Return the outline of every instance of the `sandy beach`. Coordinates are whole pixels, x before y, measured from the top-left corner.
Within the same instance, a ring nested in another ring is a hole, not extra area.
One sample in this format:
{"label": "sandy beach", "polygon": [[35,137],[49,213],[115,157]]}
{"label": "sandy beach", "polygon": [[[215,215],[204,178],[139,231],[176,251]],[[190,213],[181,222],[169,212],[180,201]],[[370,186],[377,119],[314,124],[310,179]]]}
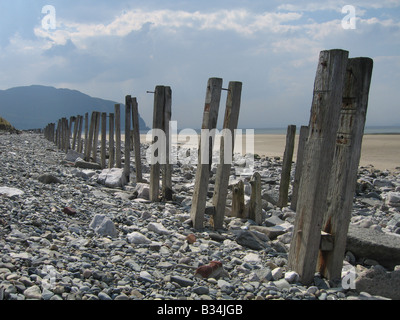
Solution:
{"label": "sandy beach", "polygon": [[[383,170],[396,170],[396,167],[400,167],[400,135],[394,134],[365,134],[363,140],[362,151],[360,163],[360,166],[364,166],[373,165],[376,169]],[[256,134],[254,140],[254,153],[261,156],[276,157],[283,157],[286,143],[286,135],[280,134]],[[293,161],[296,161],[298,142],[299,135],[296,135],[295,147]],[[242,153],[246,153],[245,137],[243,134],[243,142]],[[141,135],[141,141],[146,143],[146,135]],[[194,143],[187,143],[186,146],[196,147]],[[181,136],[178,141],[178,144],[186,143],[179,141],[185,137]],[[216,148],[220,147],[219,146],[217,141]],[[238,152],[238,148],[236,148],[234,152]],[[192,141],[194,141],[193,136],[191,136]]]}

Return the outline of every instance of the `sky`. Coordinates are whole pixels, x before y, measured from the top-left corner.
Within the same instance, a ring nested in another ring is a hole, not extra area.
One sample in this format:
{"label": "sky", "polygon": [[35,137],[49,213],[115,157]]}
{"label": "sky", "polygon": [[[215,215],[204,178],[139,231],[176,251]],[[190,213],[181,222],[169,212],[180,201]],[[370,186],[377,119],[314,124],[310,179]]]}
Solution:
{"label": "sky", "polygon": [[[400,0],[345,0],[319,1],[309,0],[283,1],[269,0],[205,0],[199,1],[137,0],[68,0],[0,0],[0,89],[37,84],[78,90],[91,96],[123,103],[127,94],[137,97],[140,115],[151,127],[154,96],[145,92],[154,90],[156,84],[172,87],[172,119],[178,121],[178,128],[201,128],[207,82],[210,77],[222,77],[225,89],[231,81],[241,81],[243,85],[239,128],[273,128],[308,124],[319,53],[323,50],[342,49],[349,51],[349,57],[371,57],[374,61],[374,65],[367,118],[367,126],[400,126]],[[222,123],[225,110],[226,92],[222,92],[218,123]],[[350,24],[350,17],[355,17],[355,25]],[[341,10],[346,6],[353,10]]]}

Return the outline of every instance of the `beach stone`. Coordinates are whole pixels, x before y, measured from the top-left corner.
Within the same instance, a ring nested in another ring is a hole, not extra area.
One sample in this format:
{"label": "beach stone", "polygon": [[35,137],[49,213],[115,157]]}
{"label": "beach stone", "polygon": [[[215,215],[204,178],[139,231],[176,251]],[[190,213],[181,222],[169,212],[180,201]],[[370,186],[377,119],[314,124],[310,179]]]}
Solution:
{"label": "beach stone", "polygon": [[239,231],[235,233],[237,234],[236,241],[239,244],[245,247],[247,247],[254,250],[261,250],[265,249],[269,247],[267,243],[261,240],[256,234],[251,231],[247,230],[239,230]]}
{"label": "beach stone", "polygon": [[133,192],[134,197],[142,199],[149,200],[149,184],[143,183],[137,183],[135,188]]}
{"label": "beach stone", "polygon": [[389,206],[396,207],[400,207],[400,192],[390,192],[387,194],[387,198],[386,201]]}
{"label": "beach stone", "polygon": [[39,286],[35,285],[25,290],[23,293],[26,299],[41,300],[42,298],[42,293]]}
{"label": "beach stone", "polygon": [[139,232],[133,232],[127,235],[127,240],[128,238],[129,243],[138,244],[149,244],[153,242],[145,236]]}
{"label": "beach stone", "polygon": [[373,267],[365,271],[360,274],[358,274],[355,283],[356,291],[360,293],[363,292],[367,292],[372,295],[382,296],[388,298],[395,300],[400,300],[400,271],[387,272],[382,268],[377,268]]}
{"label": "beach stone", "polygon": [[300,277],[298,273],[294,271],[289,271],[285,273],[284,278],[287,282],[291,283],[298,282]]}
{"label": "beach stone", "polygon": [[60,184],[62,183],[60,179],[50,174],[46,174],[39,176],[38,181],[44,184]]}
{"label": "beach stone", "polygon": [[169,235],[171,232],[168,230],[160,223],[159,223],[152,222],[148,224],[148,230],[156,233],[162,235]]}
{"label": "beach stone", "polygon": [[118,237],[118,233],[113,222],[105,215],[100,215],[98,214],[93,218],[89,226],[92,229],[98,234],[104,236]]}
{"label": "beach stone", "polygon": [[172,276],[171,277],[171,282],[177,283],[178,284],[182,287],[194,286],[194,281],[191,280],[187,278],[179,276],[174,276],[176,275]]}
{"label": "beach stone", "polygon": [[101,172],[98,177],[97,180],[98,183],[104,185],[109,188],[121,188],[127,184],[127,177],[124,171],[124,169],[120,168],[114,168],[110,169],[106,169]]}
{"label": "beach stone", "polygon": [[391,188],[395,187],[395,186],[390,180],[386,179],[374,179],[373,182],[373,186],[380,188],[382,188],[386,187]]}
{"label": "beach stone", "polygon": [[353,253],[357,258],[368,258],[376,260],[383,266],[392,270],[396,265],[400,264],[400,237],[398,236],[380,232],[372,229],[367,229],[350,224],[346,246],[347,250]]}
{"label": "beach stone", "polygon": [[391,226],[395,228],[396,227],[400,227],[400,213],[395,213],[392,218],[388,223],[388,226]]}
{"label": "beach stone", "polygon": [[276,268],[271,271],[272,277],[274,280],[278,280],[282,278],[283,277],[284,269],[282,267],[278,267]]}
{"label": "beach stone", "polygon": [[255,230],[259,232],[266,234],[271,241],[275,239],[279,236],[286,233],[287,232],[293,227],[293,225],[286,222],[282,224],[277,226],[268,227],[260,226],[256,226],[254,225],[250,226],[250,230]]}
{"label": "beach stone", "polygon": [[84,155],[83,154],[71,149],[69,149],[66,155],[65,159],[66,161],[75,163],[75,161],[79,158],[83,159],[84,157]]}
{"label": "beach stone", "polygon": [[75,167],[85,169],[97,170],[101,170],[102,168],[100,164],[91,162],[87,162],[80,158],[78,158],[75,162]]}
{"label": "beach stone", "polygon": [[20,190],[16,188],[4,187],[0,187],[0,195],[7,196],[5,197],[11,198],[15,198],[24,194],[24,191]]}

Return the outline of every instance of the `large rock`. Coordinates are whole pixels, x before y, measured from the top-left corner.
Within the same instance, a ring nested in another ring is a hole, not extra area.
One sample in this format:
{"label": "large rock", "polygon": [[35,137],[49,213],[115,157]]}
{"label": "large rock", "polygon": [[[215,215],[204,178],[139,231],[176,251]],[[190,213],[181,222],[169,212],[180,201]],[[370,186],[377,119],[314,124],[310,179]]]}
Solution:
{"label": "large rock", "polygon": [[50,174],[46,174],[39,176],[38,181],[44,184],[60,184],[62,183],[60,179]]}
{"label": "large rock", "polygon": [[370,269],[363,272],[357,276],[355,283],[355,288],[357,292],[366,292],[372,295],[385,297],[396,300],[400,300],[400,271],[387,272],[382,268],[374,268],[374,267]]}
{"label": "large rock", "polygon": [[143,183],[137,183],[135,188],[133,192],[134,197],[137,198],[148,200],[149,200],[149,184]]}
{"label": "large rock", "polygon": [[395,207],[400,207],[400,192],[389,192],[386,199],[386,203],[390,206]]}
{"label": "large rock", "polygon": [[84,155],[83,154],[71,149],[69,149],[65,158],[65,160],[70,162],[74,162],[79,158],[83,159],[84,157]]}
{"label": "large rock", "polygon": [[88,162],[85,161],[80,158],[78,158],[75,162],[75,167],[76,167],[84,169],[98,170],[102,169],[100,164],[96,163]]}
{"label": "large rock", "polygon": [[120,168],[115,168],[111,169],[106,169],[102,171],[98,177],[97,182],[106,186],[106,187],[113,188],[121,188],[127,184],[127,178],[124,172],[124,169]]}
{"label": "large rock", "polygon": [[273,240],[277,238],[277,237],[290,231],[293,227],[294,226],[289,223],[285,222],[280,225],[272,226],[273,227],[255,226],[250,226],[250,230],[255,230],[259,232],[266,234],[270,240]]}
{"label": "large rock", "polygon": [[240,230],[236,231],[236,230],[233,232],[237,235],[236,240],[237,243],[245,247],[247,247],[254,250],[262,250],[270,247],[267,242],[266,239],[262,239],[254,232],[247,230]]}
{"label": "large rock", "polygon": [[371,229],[368,229],[352,225],[350,225],[347,240],[347,250],[353,253],[357,258],[369,258],[378,261],[383,266],[392,270],[396,265],[400,265],[400,236],[388,234]]}
{"label": "large rock", "polygon": [[113,222],[107,217],[104,215],[96,215],[92,220],[89,226],[91,228],[98,234],[102,236],[106,236],[117,237],[118,233]]}
{"label": "large rock", "polygon": [[15,188],[5,187],[0,187],[0,195],[7,196],[5,197],[14,198],[23,195],[24,193],[23,191]]}

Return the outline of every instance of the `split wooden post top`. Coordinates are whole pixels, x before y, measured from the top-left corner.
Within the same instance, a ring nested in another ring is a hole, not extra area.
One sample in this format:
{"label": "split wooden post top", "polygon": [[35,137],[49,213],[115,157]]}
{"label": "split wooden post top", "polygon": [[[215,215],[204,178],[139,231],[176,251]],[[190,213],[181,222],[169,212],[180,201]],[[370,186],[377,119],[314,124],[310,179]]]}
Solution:
{"label": "split wooden post top", "polygon": [[346,75],[344,84],[342,106],[340,114],[339,128],[337,134],[336,146],[329,186],[327,200],[327,206],[323,220],[322,227],[322,231],[332,235],[333,239],[333,246],[332,250],[320,250],[319,259],[317,269],[322,275],[330,280],[336,280],[341,278],[341,273],[343,265],[343,259],[345,252],[347,235],[350,222],[359,164],[367,110],[369,93],[373,66],[373,60],[369,58],[354,58],[348,60]]}
{"label": "split wooden post top", "polygon": [[220,78],[209,78],[207,86],[205,104],[203,116],[202,129],[207,129],[209,134],[200,138],[200,144],[198,154],[198,163],[195,180],[195,184],[190,214],[195,229],[203,229],[204,216],[206,205],[206,201],[210,172],[212,152],[214,139],[213,134],[215,135],[215,130],[217,123],[223,80]]}
{"label": "split wooden post top", "polygon": [[328,50],[320,53],[314,88],[313,98],[309,126],[309,134],[303,161],[302,176],[299,189],[296,219],[289,254],[288,267],[299,274],[301,282],[305,284],[311,283],[315,273],[321,237],[321,227],[324,209],[326,205],[328,186],[332,164],[341,108],[344,78],[346,72],[348,57],[348,51],[340,50]]}
{"label": "split wooden post top", "polygon": [[230,171],[232,166],[235,141],[235,131],[237,128],[239,118],[242,88],[242,82],[230,82],[228,91],[223,128],[223,133],[221,137],[220,150],[220,162],[217,169],[213,199],[213,204],[215,208],[215,214],[213,218],[214,222],[214,229],[222,229],[225,213],[226,201],[228,190]]}

